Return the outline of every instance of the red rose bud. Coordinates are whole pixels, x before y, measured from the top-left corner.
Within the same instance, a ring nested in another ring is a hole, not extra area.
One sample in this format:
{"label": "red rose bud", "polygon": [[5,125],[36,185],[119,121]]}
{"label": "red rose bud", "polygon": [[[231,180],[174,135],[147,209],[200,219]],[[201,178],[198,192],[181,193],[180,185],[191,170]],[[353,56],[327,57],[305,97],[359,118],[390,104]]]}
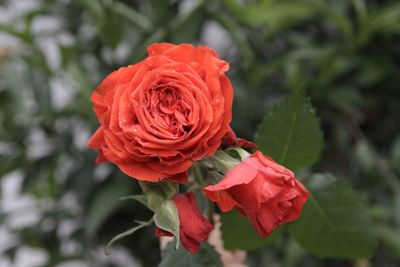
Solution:
{"label": "red rose bud", "polygon": [[[201,213],[196,203],[195,198],[193,193],[181,193],[176,195],[173,199],[178,211],[180,223],[180,240],[183,246],[190,252],[194,254],[199,250],[201,241],[207,240],[209,234],[213,228],[213,226]],[[156,230],[156,236],[172,236],[172,234],[157,227]]]}
{"label": "red rose bud", "polygon": [[100,126],[89,141],[89,147],[98,150],[97,162],[109,161],[115,164],[126,174],[139,180],[155,182],[166,178],[174,182],[183,183],[187,181],[187,171],[193,162],[215,154],[228,130],[232,112],[233,89],[229,80],[225,74],[229,67],[228,63],[220,59],[216,52],[205,46],[194,47],[189,44],[176,45],[167,43],[158,43],[148,47],[148,57],[139,63],[118,69],[107,76],[92,94],[91,99]]}
{"label": "red rose bud", "polygon": [[268,157],[257,151],[245,160],[228,171],[223,178],[218,184],[207,186],[203,190],[209,199],[217,203],[220,209],[225,212],[230,210],[235,207],[238,211],[249,219],[259,234],[264,237],[268,236],[272,230],[276,228],[280,225],[295,220],[301,214],[301,210],[309,195],[307,190],[295,177],[293,172],[278,164]]}

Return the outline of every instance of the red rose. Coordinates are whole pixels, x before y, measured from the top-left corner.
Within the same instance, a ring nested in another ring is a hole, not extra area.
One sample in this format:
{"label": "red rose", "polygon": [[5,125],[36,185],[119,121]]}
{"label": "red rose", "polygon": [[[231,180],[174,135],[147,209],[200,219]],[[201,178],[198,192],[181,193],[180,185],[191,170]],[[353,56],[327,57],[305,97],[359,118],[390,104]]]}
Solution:
{"label": "red rose", "polygon": [[273,229],[284,223],[295,220],[300,215],[302,207],[306,201],[309,193],[305,187],[296,179],[291,171],[280,165],[275,162],[270,158],[257,151],[252,155],[226,173],[224,177],[218,184],[207,186],[203,190],[209,199],[217,203],[221,210],[225,212],[230,210],[234,207],[247,217],[261,236],[265,237],[269,235]]}
{"label": "red rose", "polygon": [[[196,203],[195,198],[193,193],[188,193],[182,194],[182,193],[174,196],[173,200],[176,205],[178,212],[180,223],[180,240],[183,246],[190,252],[194,254],[199,250],[200,246],[200,242],[206,240],[209,234],[213,228],[213,225],[201,214],[199,209]],[[172,236],[172,234],[159,228],[156,228],[156,236]]]}
{"label": "red rose", "polygon": [[193,162],[213,154],[221,144],[221,140],[227,132],[231,118],[233,91],[230,81],[224,74],[229,68],[228,63],[220,59],[215,51],[205,46],[195,47],[188,44],[177,45],[165,43],[148,46],[148,57],[139,63],[118,69],[105,78],[92,94],[91,98],[100,126],[89,141],[89,147],[99,151],[97,162],[109,161],[114,163],[126,174],[137,179],[154,182],[166,178],[178,182],[186,182],[187,172]]}

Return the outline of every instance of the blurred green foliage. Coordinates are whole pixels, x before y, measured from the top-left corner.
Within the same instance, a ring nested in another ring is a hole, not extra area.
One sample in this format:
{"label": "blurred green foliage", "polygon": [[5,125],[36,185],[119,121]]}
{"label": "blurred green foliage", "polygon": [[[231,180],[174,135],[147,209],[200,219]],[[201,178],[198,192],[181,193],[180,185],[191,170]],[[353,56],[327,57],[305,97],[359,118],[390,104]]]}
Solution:
{"label": "blurred green foliage", "polygon": [[[0,250],[2,264],[16,262],[23,247],[42,249],[48,259],[40,266],[55,266],[62,263],[78,261],[87,266],[126,266],[126,260],[137,260],[145,266],[156,266],[160,259],[158,241],[154,236],[154,228],[145,229],[120,242],[108,258],[103,255],[103,247],[112,236],[132,226],[134,219],[147,220],[152,214],[139,204],[132,202],[117,202],[117,197],[141,191],[136,184],[111,165],[95,166],[95,152],[86,150],[86,142],[97,125],[89,100],[91,92],[109,72],[121,66],[134,63],[144,58],[147,45],[163,41],[173,42],[204,43],[214,48],[232,66],[229,74],[235,89],[233,127],[239,136],[251,139],[268,108],[293,91],[302,88],[310,98],[322,125],[325,143],[321,158],[314,167],[297,170],[298,177],[307,177],[316,172],[325,173],[330,172],[353,187],[363,201],[371,218],[371,228],[378,239],[377,251],[371,259],[323,259],[308,253],[284,232],[265,244],[264,248],[248,253],[249,266],[318,266],[392,267],[400,265],[400,11],[400,4],[395,0],[329,0],[325,1],[255,0],[147,0],[120,1],[114,0],[50,0],[22,1],[2,0],[0,4],[0,159],[1,192],[0,230],[2,234]],[[11,187],[12,181],[21,181],[20,193],[18,184]],[[29,217],[16,218],[29,212],[35,214]]]}

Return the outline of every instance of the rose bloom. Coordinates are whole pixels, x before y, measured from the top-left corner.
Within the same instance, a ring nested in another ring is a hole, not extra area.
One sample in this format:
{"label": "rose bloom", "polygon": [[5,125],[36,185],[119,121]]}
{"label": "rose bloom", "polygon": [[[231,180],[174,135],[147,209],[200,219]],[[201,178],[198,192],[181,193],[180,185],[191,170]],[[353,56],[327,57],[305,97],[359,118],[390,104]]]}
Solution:
{"label": "rose bloom", "polygon": [[278,164],[268,157],[257,151],[241,163],[229,170],[218,184],[208,186],[202,190],[209,199],[217,203],[220,209],[225,212],[230,210],[235,207],[238,211],[249,219],[259,234],[264,237],[268,236],[272,230],[276,228],[280,225],[294,220],[300,215],[302,208],[308,197],[309,193],[305,187],[295,178],[293,172]]}
{"label": "rose bloom", "polygon": [[227,132],[231,118],[233,91],[230,81],[224,74],[229,68],[228,63],[220,59],[215,51],[205,46],[195,47],[189,44],[176,45],[167,43],[157,43],[148,47],[148,57],[139,63],[118,69],[110,74],[94,91],[91,97],[100,126],[89,141],[89,147],[98,150],[97,162],[113,162],[126,174],[139,180],[154,182],[167,178],[172,181],[183,183],[187,180],[187,171],[193,162],[213,154],[219,147],[222,139]]}
{"label": "rose bloom", "polygon": [[[193,193],[181,193],[174,196],[173,200],[176,205],[178,212],[180,223],[180,240],[183,246],[190,252],[194,254],[199,250],[201,241],[207,240],[209,234],[213,228],[213,225],[201,214],[199,209],[196,203],[195,198]],[[157,227],[156,230],[156,235],[161,237],[162,236],[172,236],[172,234]]]}

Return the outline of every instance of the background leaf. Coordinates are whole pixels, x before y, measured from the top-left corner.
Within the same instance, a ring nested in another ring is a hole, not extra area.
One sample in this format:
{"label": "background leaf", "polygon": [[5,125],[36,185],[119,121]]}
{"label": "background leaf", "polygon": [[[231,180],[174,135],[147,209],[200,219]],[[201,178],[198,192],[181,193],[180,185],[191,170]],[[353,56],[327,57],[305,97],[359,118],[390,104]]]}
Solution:
{"label": "background leaf", "polygon": [[270,241],[277,233],[275,230],[272,235],[266,238],[262,238],[256,231],[248,219],[235,210],[227,212],[221,214],[221,227],[222,237],[224,241],[224,247],[230,250],[234,249],[251,250],[255,250],[263,247],[270,242]]}
{"label": "background leaf", "polygon": [[309,99],[305,97],[301,91],[297,91],[272,108],[265,117],[257,129],[255,139],[257,144],[262,152],[270,156],[279,163],[291,169],[302,167],[310,166],[318,160],[323,144],[323,139],[318,120],[312,107]]}
{"label": "background leaf", "polygon": [[[337,180],[324,185],[320,184],[315,190],[311,190],[311,194],[303,209],[301,216],[294,222],[290,225],[289,230],[294,239],[304,248],[314,254],[320,257],[351,258],[359,258],[372,256],[376,248],[376,241],[373,228],[367,214],[365,206],[347,182]],[[323,179],[323,175],[318,178]]]}
{"label": "background leaf", "polygon": [[175,248],[174,242],[170,242],[166,247],[163,253],[166,254],[158,267],[223,267],[220,256],[211,245],[203,242],[201,245],[200,250],[195,256],[191,254],[183,248],[181,246],[177,251]]}
{"label": "background leaf", "polygon": [[104,221],[113,213],[116,208],[121,203],[117,200],[123,195],[125,195],[129,192],[129,188],[125,185],[121,184],[114,184],[106,187],[95,195],[95,197],[91,203],[88,211],[86,225],[85,230],[85,234],[88,239],[92,238],[93,236],[101,226]]}

